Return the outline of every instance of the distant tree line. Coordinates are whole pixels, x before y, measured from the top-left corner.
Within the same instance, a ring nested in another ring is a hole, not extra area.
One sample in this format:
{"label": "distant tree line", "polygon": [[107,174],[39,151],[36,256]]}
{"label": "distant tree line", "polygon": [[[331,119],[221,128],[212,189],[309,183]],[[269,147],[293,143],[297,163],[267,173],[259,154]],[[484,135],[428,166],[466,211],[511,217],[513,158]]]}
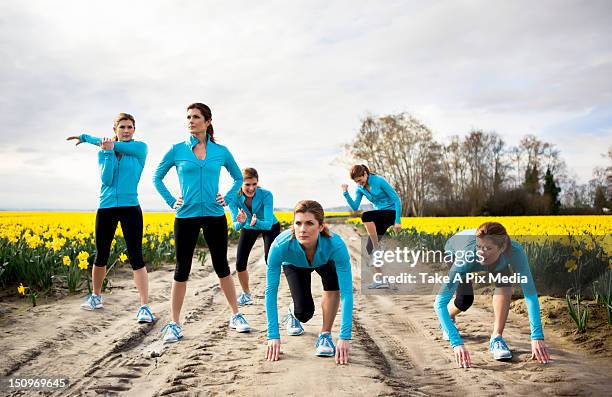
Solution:
{"label": "distant tree line", "polygon": [[522,215],[568,214],[595,214],[608,212],[612,205],[612,145],[608,150],[606,158],[608,168],[598,167],[593,170],[593,178],[585,184],[579,184],[568,172],[568,168],[554,144],[543,141],[533,135],[525,135],[517,146],[509,146],[500,135],[492,131],[472,130],[465,136],[454,135],[444,142],[437,141],[429,128],[408,113],[402,113],[385,116],[368,116],[363,120],[357,135],[352,142],[346,145],[347,156],[351,162],[366,162],[373,171],[383,174],[403,198],[403,216]]}

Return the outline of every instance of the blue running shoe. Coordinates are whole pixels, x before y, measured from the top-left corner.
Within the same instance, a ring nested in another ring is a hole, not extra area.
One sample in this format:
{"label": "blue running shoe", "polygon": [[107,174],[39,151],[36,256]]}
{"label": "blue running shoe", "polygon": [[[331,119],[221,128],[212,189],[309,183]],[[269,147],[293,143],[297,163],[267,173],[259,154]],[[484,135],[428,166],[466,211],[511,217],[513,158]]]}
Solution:
{"label": "blue running shoe", "polygon": [[331,334],[328,332],[321,332],[319,336],[315,345],[316,349],[316,355],[324,357],[334,356],[336,351],[335,347],[332,340]]}
{"label": "blue running shoe", "polygon": [[237,301],[238,305],[242,306],[247,305],[251,305],[253,304],[253,300],[251,294],[243,292],[242,292],[238,298]]}
{"label": "blue running shoe", "polygon": [[145,304],[140,307],[136,315],[139,323],[152,323],[156,320],[147,304]]}
{"label": "blue running shoe", "polygon": [[163,327],[160,332],[164,333],[163,334],[163,343],[173,343],[178,341],[183,338],[182,329],[178,323],[174,322],[170,322]]}
{"label": "blue running shoe", "polygon": [[229,327],[236,330],[238,333],[250,332],[251,329],[248,323],[244,317],[242,313],[237,313],[231,317],[229,323]]}
{"label": "blue running shoe", "polygon": [[103,298],[99,295],[95,295],[91,294],[86,296],[85,300],[80,306],[81,309],[92,311],[94,310],[103,308],[102,299]]}
{"label": "blue running shoe", "polygon": [[292,336],[298,336],[304,333],[304,329],[300,321],[295,317],[290,308],[289,308],[287,313],[283,319],[283,323],[286,328],[287,335]]}
{"label": "blue running shoe", "polygon": [[502,336],[500,335],[491,338],[489,350],[492,354],[495,360],[508,360],[512,358],[512,354]]}

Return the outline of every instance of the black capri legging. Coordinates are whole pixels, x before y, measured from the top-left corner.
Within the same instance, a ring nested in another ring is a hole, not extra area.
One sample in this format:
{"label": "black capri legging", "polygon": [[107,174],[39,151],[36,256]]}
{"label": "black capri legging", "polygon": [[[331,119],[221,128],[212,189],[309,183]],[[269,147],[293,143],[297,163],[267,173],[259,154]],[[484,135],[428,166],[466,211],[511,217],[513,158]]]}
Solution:
{"label": "black capri legging", "polygon": [[249,255],[260,233],[263,237],[264,243],[264,251],[266,263],[267,263],[268,255],[271,245],[276,237],[280,234],[280,223],[275,223],[270,230],[264,230],[242,229],[240,235],[237,248],[236,269],[238,272],[242,272],[246,270],[248,261]]}
{"label": "black capri legging", "polygon": [[[376,229],[377,234],[379,238],[382,237],[390,226],[394,225],[395,221],[395,217],[396,213],[395,210],[374,210],[362,213],[362,222],[374,222]],[[366,248],[368,254],[371,254],[373,250],[373,244],[370,238],[368,238],[368,242]]]}
{"label": "black capri legging", "polygon": [[[473,287],[471,282],[467,283],[462,282],[458,284],[455,297],[454,304],[456,308],[462,311],[465,311],[469,309],[473,303],[474,299],[474,292]],[[512,274],[508,266],[500,271],[493,273],[498,273],[504,276],[509,276]],[[503,287],[508,287],[513,285],[509,283],[497,282],[495,284],[496,288]],[[463,276],[461,280],[465,280]]]}
{"label": "black capri legging", "polygon": [[228,231],[227,226],[227,220],[224,214],[220,216],[209,216],[185,218],[175,218],[174,227],[176,262],[174,280],[181,282],[187,281],[191,268],[193,256],[198,237],[201,228],[203,231],[204,237],[211,254],[214,270],[219,278],[222,278],[230,275],[230,271],[227,259]]}
{"label": "black capri legging", "polygon": [[100,208],[97,210],[95,223],[95,233],[96,255],[94,261],[94,265],[100,267],[106,266],[109,258],[111,246],[118,223],[120,222],[127,248],[129,261],[133,270],[138,270],[145,266],[142,253],[143,223],[142,212],[140,206],[128,206],[124,207]]}
{"label": "black capri legging", "polygon": [[311,319],[314,314],[315,309],[311,289],[311,274],[313,270],[320,275],[324,291],[339,291],[339,285],[335,265],[332,261],[326,264],[316,268],[304,268],[291,265],[283,265],[283,270],[289,286],[294,306],[294,315],[300,321],[305,323]]}

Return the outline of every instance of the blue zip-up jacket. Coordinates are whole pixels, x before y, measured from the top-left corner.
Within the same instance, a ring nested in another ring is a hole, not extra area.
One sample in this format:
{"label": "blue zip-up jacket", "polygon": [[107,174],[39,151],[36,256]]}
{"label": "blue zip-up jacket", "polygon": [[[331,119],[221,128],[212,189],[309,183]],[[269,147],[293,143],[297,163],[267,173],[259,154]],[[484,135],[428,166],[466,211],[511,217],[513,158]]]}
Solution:
{"label": "blue zip-up jacket", "polygon": [[[98,153],[98,161],[101,174],[102,183],[101,187],[99,208],[106,208],[130,206],[135,206],[139,205],[137,188],[145,163],[148,150],[147,145],[143,142],[131,140],[127,142],[118,141],[114,142],[114,150],[100,150]],[[85,134],[83,134],[78,137],[81,141],[98,146],[102,139]],[[115,151],[122,154],[121,161],[116,158]]]}
{"label": "blue zip-up jacket", "polygon": [[225,167],[233,178],[234,182],[224,198],[227,203],[229,197],[236,195],[243,181],[241,172],[232,155],[226,147],[212,142],[207,136],[206,156],[203,160],[199,160],[193,151],[193,147],[200,141],[191,134],[186,141],[175,144],[165,155],[157,168],[153,178],[154,185],[167,204],[172,208],[177,200],[170,192],[162,181],[165,176],[172,167],[176,167],[184,204],[176,212],[176,218],[186,218],[206,216],[220,216],[225,214],[223,207],[215,200],[218,192],[221,167]]}
{"label": "blue zip-up jacket", "polygon": [[367,183],[370,187],[370,192],[362,186],[358,185],[355,192],[355,200],[353,200],[348,192],[344,192],[343,194],[348,204],[354,212],[358,210],[363,196],[365,196],[373,205],[376,210],[395,210],[395,224],[401,224],[401,201],[399,196],[387,181],[383,177],[372,174],[368,174],[368,179]]}
{"label": "blue zip-up jacket", "polygon": [[331,261],[335,264],[339,284],[341,299],[341,323],[339,339],[351,339],[353,301],[352,276],[350,258],[347,247],[341,237],[333,232],[331,238],[319,234],[316,251],[311,265],[308,261],[305,251],[297,239],[291,236],[291,230],[285,230],[274,240],[269,253],[266,280],[265,300],[268,329],[268,339],[280,339],[278,320],[277,295],[282,265],[292,265],[303,268],[316,268],[324,265]]}
{"label": "blue zip-up jacket", "polygon": [[[243,228],[245,229],[260,230],[266,231],[271,229],[278,221],[273,212],[273,196],[270,191],[257,187],[251,203],[252,213],[248,208],[245,203],[246,198],[245,194],[235,195],[227,202],[232,216],[234,230],[238,231]],[[247,217],[245,223],[241,223],[237,221],[237,216],[240,209],[244,210]],[[256,222],[254,226],[250,225],[253,214],[256,214]]]}
{"label": "blue zip-up jacket", "polygon": [[[481,271],[498,272],[510,265],[513,272],[527,277],[527,284],[521,283],[521,287],[526,301],[532,340],[544,340],[540,316],[540,308],[536,289],[525,252],[520,244],[511,240],[510,254],[502,253],[495,267],[487,267],[480,264],[476,260],[460,263],[456,260],[449,272],[449,282],[442,286],[436,298],[434,306],[442,327],[449,336],[452,347],[465,344],[451,319],[447,306],[458,286],[458,282],[454,284],[455,275]],[[472,258],[476,258],[476,243],[475,228],[458,233],[449,239],[445,246],[445,251],[455,252],[460,251],[475,253]]]}

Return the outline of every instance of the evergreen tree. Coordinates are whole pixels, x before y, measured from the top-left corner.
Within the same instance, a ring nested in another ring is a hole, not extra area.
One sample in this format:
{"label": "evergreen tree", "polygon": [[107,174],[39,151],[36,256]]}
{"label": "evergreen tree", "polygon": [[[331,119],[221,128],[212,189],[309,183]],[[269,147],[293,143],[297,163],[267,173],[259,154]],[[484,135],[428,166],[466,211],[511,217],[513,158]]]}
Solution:
{"label": "evergreen tree", "polygon": [[544,180],[544,195],[549,201],[549,212],[552,214],[558,214],[561,205],[559,197],[559,194],[562,190],[557,186],[550,168],[548,168],[545,175]]}

